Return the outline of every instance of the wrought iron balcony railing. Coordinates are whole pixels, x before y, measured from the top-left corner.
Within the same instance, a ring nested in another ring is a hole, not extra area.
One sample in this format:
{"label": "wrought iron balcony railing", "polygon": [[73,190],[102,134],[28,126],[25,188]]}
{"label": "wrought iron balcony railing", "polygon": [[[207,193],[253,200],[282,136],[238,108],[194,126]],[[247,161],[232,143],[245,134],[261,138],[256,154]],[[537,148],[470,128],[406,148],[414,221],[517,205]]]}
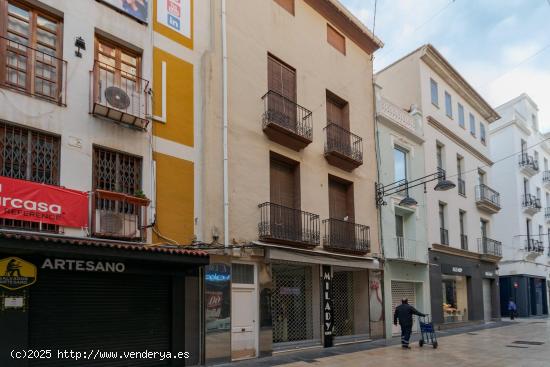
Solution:
{"label": "wrought iron balcony railing", "polygon": [[522,196],[522,207],[525,208],[540,210],[542,208],[541,204],[541,200],[534,195],[530,194],[526,194]]}
{"label": "wrought iron balcony railing", "polygon": [[306,108],[299,105],[294,101],[273,90],[269,90],[262,98],[264,105],[264,113],[262,119],[263,128],[265,133],[273,140],[283,145],[287,145],[293,149],[298,150],[302,149],[313,141],[313,129],[312,112]]}
{"label": "wrought iron balcony railing", "polygon": [[526,153],[521,153],[518,157],[519,165],[520,167],[529,169],[533,171],[539,171],[539,169],[538,160],[535,160],[534,157]]}
{"label": "wrought iron balcony railing", "polygon": [[466,250],[468,250],[468,239],[467,235],[461,234],[460,237],[461,245],[461,249]]}
{"label": "wrought iron balcony railing", "polygon": [[441,244],[445,245],[449,245],[449,239],[448,230],[443,228],[440,228],[440,240]]}
{"label": "wrought iron balcony railing", "polygon": [[93,69],[90,73],[91,77],[90,108],[92,114],[106,118],[113,121],[118,122],[137,129],[145,130],[149,122],[149,81],[146,80],[134,74],[101,62],[96,59]]}
{"label": "wrought iron balcony railing", "polygon": [[544,248],[542,240],[540,240],[533,238],[527,238],[526,241],[525,249],[527,252],[542,253],[544,252]]}
{"label": "wrought iron balcony railing", "polygon": [[466,194],[466,190],[465,181],[461,178],[459,177],[458,179],[457,177],[458,189],[459,194],[465,196]]}
{"label": "wrought iron balcony railing", "polygon": [[325,156],[330,163],[346,170],[350,171],[363,163],[363,157],[362,138],[334,123],[329,122],[325,129]]}
{"label": "wrought iron balcony railing", "polygon": [[323,221],[324,231],[323,246],[328,249],[351,253],[364,254],[368,253],[370,249],[370,229],[368,226],[336,219],[327,219]]}
{"label": "wrought iron balcony railing", "polygon": [[145,198],[137,197],[121,193],[102,190],[95,190],[93,193],[92,206],[92,222],[93,236],[99,237],[137,241],[146,241],[146,232],[145,227],[147,219],[147,208],[149,204],[149,200]]}
{"label": "wrought iron balcony railing", "polygon": [[477,185],[475,189],[476,195],[476,204],[480,207],[484,208],[494,213],[499,211],[501,208],[500,200],[500,196],[499,192],[495,191],[485,184]]}
{"label": "wrought iron balcony railing", "polygon": [[0,56],[2,69],[0,72],[0,86],[12,89],[22,93],[43,99],[66,107],[67,61],[48,53],[21,43],[14,39],[5,37],[0,35]]}
{"label": "wrought iron balcony railing", "polygon": [[260,222],[258,226],[260,240],[309,247],[314,247],[320,244],[320,220],[318,215],[268,202],[259,205],[260,211]]}
{"label": "wrought iron balcony railing", "polygon": [[482,254],[489,255],[498,256],[502,256],[502,243],[499,241],[497,241],[487,237],[481,237],[483,238],[478,238],[478,252]]}

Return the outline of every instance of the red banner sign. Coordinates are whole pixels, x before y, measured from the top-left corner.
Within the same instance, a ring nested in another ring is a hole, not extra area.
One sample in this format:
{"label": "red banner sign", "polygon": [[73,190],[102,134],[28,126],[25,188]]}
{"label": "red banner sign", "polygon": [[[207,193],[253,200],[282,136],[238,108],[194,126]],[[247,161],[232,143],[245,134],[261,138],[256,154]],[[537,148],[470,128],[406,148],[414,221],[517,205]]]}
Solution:
{"label": "red banner sign", "polygon": [[39,222],[62,226],[73,227],[88,227],[88,194],[85,192],[68,189],[60,187],[4,177],[0,177],[0,218],[4,218],[35,222]]}

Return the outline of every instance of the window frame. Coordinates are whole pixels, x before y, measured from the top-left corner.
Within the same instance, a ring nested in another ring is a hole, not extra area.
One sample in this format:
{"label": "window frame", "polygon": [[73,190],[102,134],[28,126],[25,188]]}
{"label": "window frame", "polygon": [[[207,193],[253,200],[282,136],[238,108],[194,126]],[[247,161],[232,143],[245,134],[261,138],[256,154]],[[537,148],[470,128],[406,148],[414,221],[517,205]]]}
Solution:
{"label": "window frame", "polygon": [[[65,62],[63,58],[63,47],[64,19],[40,7],[17,0],[0,0],[0,20],[3,25],[0,29],[0,34],[3,45],[0,49],[0,85],[27,94],[58,103],[63,104],[63,92],[66,88],[63,84]],[[38,50],[39,46],[54,50],[51,46],[38,40],[37,34],[39,30],[55,36],[55,52],[51,54]],[[10,16],[28,24],[29,30],[27,36],[14,30],[8,31],[8,20]],[[7,75],[7,68],[25,74],[25,87],[9,81]],[[8,51],[26,59],[24,69],[8,65],[7,59]],[[36,79],[44,80],[53,86],[56,92],[52,95],[37,91]],[[39,63],[52,67],[57,74],[55,78],[51,79],[44,75],[39,74],[36,67]],[[29,12],[29,20],[14,14],[9,15],[9,4]],[[38,24],[38,17],[57,24],[54,31]],[[8,38],[8,32],[27,40],[27,45]],[[18,47],[12,47],[9,43],[12,43]],[[44,55],[39,60],[38,55]],[[51,57],[51,62],[45,61]]]}
{"label": "window frame", "polygon": [[486,145],[486,132],[484,123],[481,120],[480,123],[480,140],[483,145]]}
{"label": "window frame", "polygon": [[[92,148],[92,154],[93,152],[92,161],[93,166],[92,169],[92,190],[101,190],[135,196],[137,190],[143,190],[143,157],[103,146],[94,144]],[[103,188],[98,186],[98,182],[99,178],[98,173],[98,151],[103,151],[111,154],[115,154],[115,158],[117,163],[117,168],[115,172],[115,190]],[[118,162],[124,157],[139,161],[139,168],[137,184],[134,188],[134,192],[129,193],[119,188],[121,177],[121,171]]]}
{"label": "window frame", "polygon": [[445,113],[448,118],[453,119],[452,104],[452,97],[446,90],[444,94],[445,96]]}
{"label": "window frame", "polygon": [[436,106],[438,109],[439,107],[438,83],[432,78],[430,78],[430,87],[431,101],[432,105]]}
{"label": "window frame", "polygon": [[[327,43],[329,44],[338,51],[344,55],[346,55],[347,52],[346,37],[334,27],[328,23],[327,24]],[[333,37],[331,37],[331,33],[338,37],[337,38],[342,40],[342,45],[339,45],[337,42],[333,41]]]}
{"label": "window frame", "polygon": [[464,107],[461,103],[457,102],[457,103],[458,123],[461,128],[465,129],[465,114]]}
{"label": "window frame", "polygon": [[395,158],[396,156],[396,152],[399,152],[403,154],[404,175],[404,178],[398,181],[408,180],[408,161],[407,163],[408,157],[408,151],[405,149],[399,146],[395,145],[393,148],[394,158],[394,182],[397,182],[398,180],[396,176],[396,162]]}
{"label": "window frame", "polygon": [[476,131],[475,116],[471,113],[469,113],[470,132],[470,134],[474,137],[476,137]]}

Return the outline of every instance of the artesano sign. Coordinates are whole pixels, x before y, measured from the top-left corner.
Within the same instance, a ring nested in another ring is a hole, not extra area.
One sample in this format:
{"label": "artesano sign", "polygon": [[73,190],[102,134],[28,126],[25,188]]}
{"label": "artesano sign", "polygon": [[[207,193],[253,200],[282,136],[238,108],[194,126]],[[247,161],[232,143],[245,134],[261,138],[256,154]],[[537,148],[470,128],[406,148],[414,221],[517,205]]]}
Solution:
{"label": "artesano sign", "polygon": [[108,272],[123,273],[125,270],[125,264],[121,262],[113,262],[101,261],[85,260],[63,259],[54,259],[46,258],[41,267],[43,269],[58,270],[92,272]]}
{"label": "artesano sign", "polygon": [[6,218],[11,219],[45,223],[70,227],[87,227],[87,219],[88,197],[87,193],[55,186],[36,183],[28,181],[13,179],[5,177],[0,177],[0,218]]}

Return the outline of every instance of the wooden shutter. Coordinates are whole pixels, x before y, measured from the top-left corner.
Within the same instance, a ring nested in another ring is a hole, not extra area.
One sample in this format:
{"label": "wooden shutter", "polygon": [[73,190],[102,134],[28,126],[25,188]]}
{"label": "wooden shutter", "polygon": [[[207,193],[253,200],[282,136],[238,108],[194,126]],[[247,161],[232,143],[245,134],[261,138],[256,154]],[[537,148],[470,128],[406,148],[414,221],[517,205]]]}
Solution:
{"label": "wooden shutter", "polygon": [[294,0],[274,0],[276,3],[293,15],[294,15]]}
{"label": "wooden shutter", "polygon": [[329,98],[328,97],[326,102],[327,106],[327,123],[333,123],[341,127],[344,127],[344,112],[342,107],[336,103],[333,99]]}
{"label": "wooden shutter", "polygon": [[338,31],[328,24],[327,25],[327,40],[329,44],[330,44],[344,55],[346,54],[346,50],[345,37],[341,34]]}
{"label": "wooden shutter", "polygon": [[270,194],[271,196],[270,201],[275,204],[281,205],[290,208],[296,208],[298,200],[297,201],[296,188],[295,167],[287,163],[275,158],[272,158],[270,168]]}
{"label": "wooden shutter", "polygon": [[295,70],[284,64],[269,54],[268,59],[268,88],[282,95],[286,98],[292,101],[296,102],[296,74]]}
{"label": "wooden shutter", "polygon": [[329,178],[329,214],[330,218],[344,220],[346,216],[349,222],[353,222],[353,188],[352,184],[340,181],[333,178]]}

